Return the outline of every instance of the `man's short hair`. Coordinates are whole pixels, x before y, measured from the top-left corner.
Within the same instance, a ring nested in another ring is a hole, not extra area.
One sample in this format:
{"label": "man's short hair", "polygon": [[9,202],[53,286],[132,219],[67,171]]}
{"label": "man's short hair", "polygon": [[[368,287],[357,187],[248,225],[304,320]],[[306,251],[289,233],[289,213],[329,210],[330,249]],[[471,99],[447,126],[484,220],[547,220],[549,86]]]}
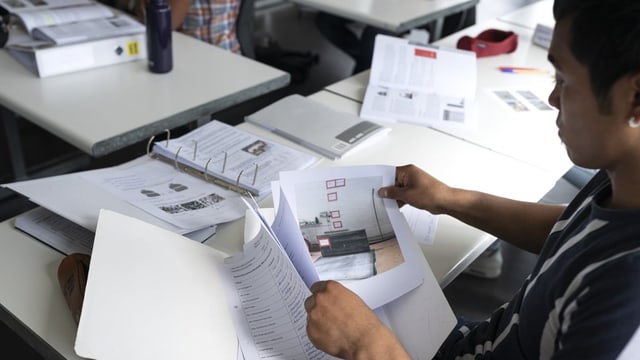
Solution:
{"label": "man's short hair", "polygon": [[569,36],[569,46],[570,50],[578,62],[587,66],[590,76],[592,89],[602,107],[607,110],[609,103],[608,94],[612,85],[623,76],[640,72],[640,0],[555,0],[553,10],[556,21],[572,17],[572,23]]}

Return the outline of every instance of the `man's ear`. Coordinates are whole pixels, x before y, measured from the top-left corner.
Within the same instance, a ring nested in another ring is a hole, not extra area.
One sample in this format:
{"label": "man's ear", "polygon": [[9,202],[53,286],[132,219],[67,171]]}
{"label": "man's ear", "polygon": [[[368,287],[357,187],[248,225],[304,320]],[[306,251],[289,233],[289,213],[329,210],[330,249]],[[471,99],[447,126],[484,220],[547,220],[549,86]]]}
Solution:
{"label": "man's ear", "polygon": [[634,93],[632,105],[632,112],[636,117],[640,118],[640,72],[633,75],[632,75],[631,79],[632,91],[634,91]]}
{"label": "man's ear", "polygon": [[640,99],[640,72],[639,72],[631,76],[631,81],[633,89],[635,92],[635,98],[636,100]]}

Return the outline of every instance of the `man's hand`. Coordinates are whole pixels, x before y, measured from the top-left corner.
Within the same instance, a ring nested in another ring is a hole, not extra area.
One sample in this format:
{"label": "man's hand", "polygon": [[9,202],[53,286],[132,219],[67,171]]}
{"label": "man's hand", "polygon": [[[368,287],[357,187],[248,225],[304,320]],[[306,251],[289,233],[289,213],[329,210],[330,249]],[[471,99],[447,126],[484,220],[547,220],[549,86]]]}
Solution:
{"label": "man's hand", "polygon": [[393,333],[381,323],[373,311],[354,293],[337,282],[333,281],[319,281],[311,286],[312,295],[306,299],[304,305],[308,315],[307,326],[307,333],[314,346],[332,355],[347,359],[410,359]]}

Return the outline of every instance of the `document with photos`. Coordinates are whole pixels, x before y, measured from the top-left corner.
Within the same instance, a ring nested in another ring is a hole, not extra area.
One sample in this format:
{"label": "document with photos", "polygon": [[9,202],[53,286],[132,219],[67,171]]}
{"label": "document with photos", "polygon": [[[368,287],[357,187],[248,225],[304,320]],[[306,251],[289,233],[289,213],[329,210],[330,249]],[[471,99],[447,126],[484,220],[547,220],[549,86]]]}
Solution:
{"label": "document with photos", "polygon": [[216,185],[183,171],[176,170],[173,165],[144,156],[133,163],[129,163],[109,168],[81,173],[82,178],[91,182],[115,196],[180,229],[179,233],[191,232],[217,224],[235,220],[244,216],[246,206],[240,199],[240,194]]}
{"label": "document with photos", "polygon": [[407,39],[377,34],[368,84],[360,114],[364,119],[409,123],[443,129],[450,128],[472,127],[475,120],[473,114],[473,101],[476,89],[476,54],[470,51],[409,44]]}
{"label": "document with photos", "polygon": [[[380,198],[376,193],[380,187],[393,184],[395,180],[395,167],[382,165],[319,168],[281,173],[279,181],[274,184],[274,194],[279,191],[279,196],[274,196],[276,215],[272,227],[276,235],[301,274],[312,274],[302,277],[311,280],[308,285],[317,279],[330,279],[339,281],[356,293],[372,308],[380,307],[421,284],[423,280],[420,272],[417,253],[411,249],[417,241],[394,200]],[[293,224],[285,226],[289,221]]]}
{"label": "document with photos", "polygon": [[[137,218],[173,232],[179,233],[198,241],[204,241],[214,233],[216,224],[237,219],[244,216],[245,207],[238,194],[184,173],[179,172],[169,165],[145,155],[125,163],[112,167],[20,181],[1,185],[21,194],[36,204],[95,234],[100,209],[108,209]],[[27,230],[36,227],[27,224],[33,221],[25,219],[26,231],[62,252],[64,247],[49,243],[40,234],[47,229],[41,229],[35,234]],[[37,227],[50,228],[53,226],[47,221],[38,221]],[[81,194],[81,196],[69,196],[69,194]],[[51,216],[44,218],[55,220]]]}
{"label": "document with photos", "polygon": [[309,167],[318,161],[318,157],[269,140],[264,139],[233,126],[214,120],[178,138],[155,142],[153,152],[173,164],[178,163],[191,170],[195,170],[203,176],[220,185],[242,193],[248,191],[257,196],[262,196],[270,193],[270,182],[278,178],[278,173],[282,171],[304,169]]}
{"label": "document with photos", "polygon": [[[456,321],[425,261],[416,250],[416,244],[395,201],[380,198],[372,199],[371,189],[392,183],[395,169],[390,166],[363,166],[299,171],[282,174],[277,211],[272,221],[262,214],[255,203],[243,197],[247,206],[243,251],[229,256],[148,223],[110,211],[101,211],[95,239],[84,304],[75,346],[78,355],[93,358],[121,358],[124,353],[133,358],[142,351],[155,359],[169,359],[178,355],[191,354],[193,358],[217,358],[236,349],[236,335],[244,359],[334,359],[313,346],[306,334],[306,316],[304,305],[311,284],[332,274],[363,266],[363,259],[356,259],[351,255],[363,253],[374,255],[375,261],[367,263],[374,271],[359,278],[336,279],[355,292],[371,307],[377,309],[409,294],[429,279],[427,294],[441,294],[442,300],[418,304],[421,309],[427,308],[433,319],[432,326],[446,325],[434,337],[426,353],[432,355]],[[312,239],[302,218],[313,218],[330,214],[328,229]],[[333,262],[334,271],[322,273],[317,262],[324,258]],[[431,334],[426,323],[412,325],[409,319],[402,326]],[[128,297],[104,296],[120,291],[127,288]],[[168,292],[179,292],[182,296],[161,296]],[[189,326],[190,331],[165,331]],[[307,192],[314,192],[317,196],[302,196]],[[125,276],[133,272],[137,277]]]}

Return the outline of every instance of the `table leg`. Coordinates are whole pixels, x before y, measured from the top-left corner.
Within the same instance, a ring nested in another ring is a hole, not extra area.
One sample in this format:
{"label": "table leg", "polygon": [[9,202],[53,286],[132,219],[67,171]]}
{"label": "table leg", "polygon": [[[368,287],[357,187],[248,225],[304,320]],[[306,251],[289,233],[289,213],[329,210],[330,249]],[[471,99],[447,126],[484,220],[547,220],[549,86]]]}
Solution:
{"label": "table leg", "polygon": [[17,116],[11,111],[1,106],[1,113],[0,113],[5,130],[5,133],[11,161],[11,165],[13,173],[13,178],[16,180],[21,180],[26,178],[26,169],[22,147],[20,133],[17,124]]}
{"label": "table leg", "polygon": [[434,23],[434,26],[430,35],[430,37],[429,42],[433,42],[438,40],[441,39],[444,22],[444,17],[439,17],[441,18],[436,19]]}

